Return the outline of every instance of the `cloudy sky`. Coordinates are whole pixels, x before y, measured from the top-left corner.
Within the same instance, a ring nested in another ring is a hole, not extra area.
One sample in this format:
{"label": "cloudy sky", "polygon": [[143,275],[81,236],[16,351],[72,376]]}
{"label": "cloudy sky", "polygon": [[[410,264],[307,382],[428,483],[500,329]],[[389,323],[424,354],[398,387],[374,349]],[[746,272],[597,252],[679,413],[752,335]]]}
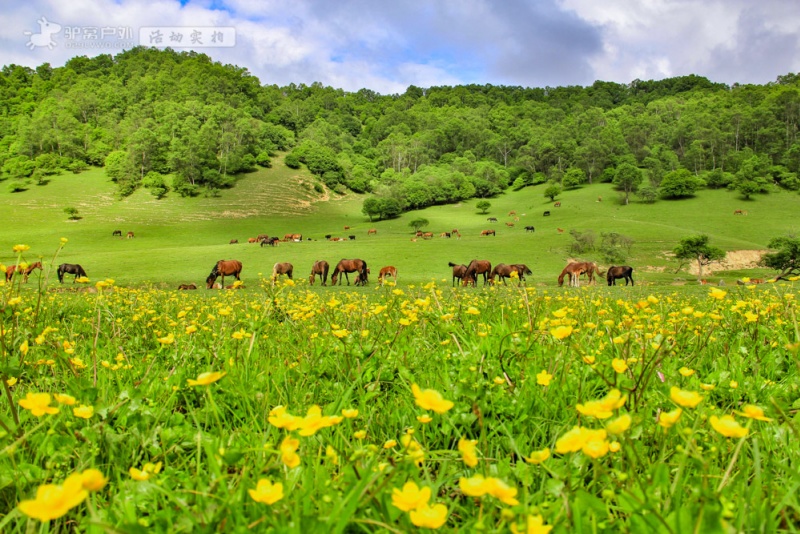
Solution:
{"label": "cloudy sky", "polygon": [[[59,67],[71,56],[111,53],[140,44],[147,44],[155,27],[180,50],[196,49],[220,61],[245,67],[265,84],[320,83],[350,91],[368,88],[383,94],[402,93],[410,84],[422,87],[471,83],[536,87],[567,85],[589,85],[596,80],[622,82],[696,74],[724,83],[767,83],[782,74],[800,71],[800,2],[796,0],[389,0],[32,0],[4,6],[0,34],[0,64],[38,65],[46,62]],[[191,31],[203,44],[208,45],[215,29],[228,46],[191,46]]]}

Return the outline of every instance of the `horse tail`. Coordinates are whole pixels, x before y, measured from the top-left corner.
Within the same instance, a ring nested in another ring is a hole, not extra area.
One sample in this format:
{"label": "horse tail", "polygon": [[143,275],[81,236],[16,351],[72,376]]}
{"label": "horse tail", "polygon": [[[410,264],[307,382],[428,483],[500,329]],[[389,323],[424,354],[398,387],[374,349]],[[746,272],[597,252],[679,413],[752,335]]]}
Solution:
{"label": "horse tail", "polygon": [[449,267],[455,267],[458,265],[454,264],[456,263],[450,262],[448,264]]}

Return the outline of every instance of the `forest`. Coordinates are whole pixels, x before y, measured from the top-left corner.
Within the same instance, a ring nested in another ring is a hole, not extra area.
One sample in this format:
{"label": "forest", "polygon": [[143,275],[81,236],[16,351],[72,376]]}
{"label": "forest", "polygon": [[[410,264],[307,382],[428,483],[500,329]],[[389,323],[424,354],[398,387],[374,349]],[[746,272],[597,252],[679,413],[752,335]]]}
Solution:
{"label": "forest", "polygon": [[245,68],[217,63],[204,54],[138,47],[118,54],[71,58],[63,67],[6,65],[0,73],[0,178],[12,192],[47,183],[49,175],[103,166],[123,198],[142,186],[159,198],[167,194],[213,196],[235,184],[238,174],[270,166],[276,152],[286,152],[285,165],[296,168],[306,166],[326,187],[337,193],[368,193],[362,211],[371,218],[392,218],[407,210],[497,195],[507,189],[550,182],[545,195],[555,198],[563,190],[598,182],[614,182],[623,201],[650,202],[691,196],[700,188],[726,188],[746,199],[778,187],[799,190],[800,148],[797,125],[800,120],[800,76],[789,73],[766,85],[725,85],[694,75],[624,84],[598,81],[590,86],[532,88],[484,85],[410,87],[402,94],[382,95],[368,89],[350,92],[316,83],[280,87],[251,75]]}

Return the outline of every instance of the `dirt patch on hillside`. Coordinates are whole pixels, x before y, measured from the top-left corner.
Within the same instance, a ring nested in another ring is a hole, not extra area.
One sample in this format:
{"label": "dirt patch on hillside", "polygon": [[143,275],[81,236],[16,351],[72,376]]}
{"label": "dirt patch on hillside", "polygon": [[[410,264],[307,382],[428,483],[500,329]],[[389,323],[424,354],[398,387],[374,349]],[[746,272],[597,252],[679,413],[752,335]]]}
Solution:
{"label": "dirt patch on hillside", "polygon": [[[704,267],[704,274],[708,274],[721,271],[751,269],[757,268],[762,256],[767,252],[763,250],[740,250],[736,251],[730,251],[726,253],[726,257],[719,262],[715,262],[709,265]],[[699,275],[699,269],[697,261],[692,261],[689,268],[689,273],[695,275]]]}

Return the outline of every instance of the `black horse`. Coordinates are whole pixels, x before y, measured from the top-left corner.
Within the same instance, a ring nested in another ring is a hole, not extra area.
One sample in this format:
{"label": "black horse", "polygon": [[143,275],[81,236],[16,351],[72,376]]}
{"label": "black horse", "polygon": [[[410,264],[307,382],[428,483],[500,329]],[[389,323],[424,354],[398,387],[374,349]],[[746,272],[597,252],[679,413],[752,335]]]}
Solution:
{"label": "black horse", "polygon": [[65,263],[60,265],[57,270],[57,275],[60,283],[63,283],[63,278],[64,274],[74,274],[75,276],[73,283],[80,277],[88,277],[81,265],[77,264],[69,264]]}
{"label": "black horse", "polygon": [[628,280],[630,280],[630,283],[633,287],[634,283],[632,276],[633,268],[629,266],[610,266],[606,274],[608,286],[616,285],[616,279],[625,278],[626,287],[628,284]]}

